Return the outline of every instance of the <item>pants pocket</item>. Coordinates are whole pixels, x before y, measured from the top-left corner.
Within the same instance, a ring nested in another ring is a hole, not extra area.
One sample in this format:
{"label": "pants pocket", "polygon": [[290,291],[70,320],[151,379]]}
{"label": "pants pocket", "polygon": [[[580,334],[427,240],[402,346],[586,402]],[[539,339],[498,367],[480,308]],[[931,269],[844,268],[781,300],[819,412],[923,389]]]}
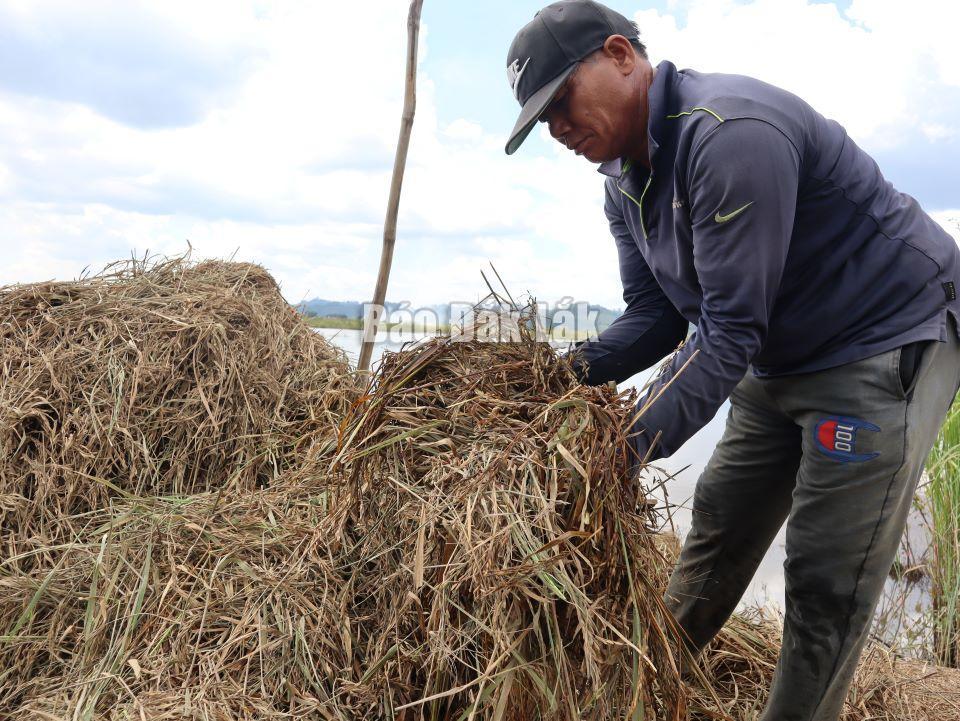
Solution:
{"label": "pants pocket", "polygon": [[898,366],[898,374],[901,392],[904,398],[909,398],[913,391],[917,382],[922,358],[925,351],[935,341],[929,340],[921,340],[904,345],[899,349]]}

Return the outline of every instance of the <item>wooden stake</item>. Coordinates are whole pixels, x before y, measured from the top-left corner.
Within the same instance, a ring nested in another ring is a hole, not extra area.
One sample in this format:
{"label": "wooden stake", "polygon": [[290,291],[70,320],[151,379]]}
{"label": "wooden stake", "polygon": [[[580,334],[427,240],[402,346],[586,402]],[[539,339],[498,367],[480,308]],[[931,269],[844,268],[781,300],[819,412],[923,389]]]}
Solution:
{"label": "wooden stake", "polygon": [[[407,153],[413,124],[416,102],[416,71],[418,39],[422,4],[423,0],[411,0],[408,16],[408,38],[404,102],[383,235],[383,243],[377,280],[372,303],[375,307],[384,305],[396,236],[397,216]],[[367,311],[365,315],[363,331],[364,335],[357,369],[362,372],[369,372],[372,350],[381,319],[381,313]]]}

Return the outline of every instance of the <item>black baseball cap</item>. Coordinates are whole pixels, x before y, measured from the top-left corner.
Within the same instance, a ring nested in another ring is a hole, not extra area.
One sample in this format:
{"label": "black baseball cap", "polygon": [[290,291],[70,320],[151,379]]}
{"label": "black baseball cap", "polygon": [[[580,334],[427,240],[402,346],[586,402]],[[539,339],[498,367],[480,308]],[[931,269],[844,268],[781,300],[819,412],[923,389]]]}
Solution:
{"label": "black baseball cap", "polygon": [[608,37],[618,34],[634,40],[637,36],[637,27],[624,16],[592,0],[563,0],[551,4],[539,11],[532,20],[517,33],[508,52],[507,63],[508,81],[522,109],[505,148],[507,154],[514,153],[530,132],[541,114],[553,100],[563,83],[582,59],[602,47]]}

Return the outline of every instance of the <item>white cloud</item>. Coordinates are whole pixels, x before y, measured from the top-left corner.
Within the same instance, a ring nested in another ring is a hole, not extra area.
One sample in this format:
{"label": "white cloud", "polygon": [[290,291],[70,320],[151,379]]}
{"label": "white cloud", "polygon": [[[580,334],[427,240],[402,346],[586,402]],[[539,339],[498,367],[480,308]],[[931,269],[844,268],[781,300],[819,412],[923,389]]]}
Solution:
{"label": "white cloud", "polygon": [[7,2],[0,5],[0,88],[32,97],[42,97],[85,104],[118,121],[135,126],[152,128],[185,125],[196,121],[232,91],[254,65],[259,54],[255,44],[253,6],[222,0],[210,0],[201,4],[177,0],[153,4],[137,0],[88,0],[81,4],[59,0],[43,2]]}
{"label": "white cloud", "polygon": [[937,141],[953,139],[957,134],[957,129],[941,123],[925,123],[920,126],[924,135],[928,140],[936,142]]}
{"label": "white cloud", "polygon": [[931,214],[934,219],[949,233],[960,243],[960,208],[951,210],[938,211]]}
{"label": "white cloud", "polygon": [[[686,12],[686,23],[679,28],[675,15],[652,10],[639,11],[635,18],[654,58],[669,58],[682,67],[753,75],[800,95],[822,113],[841,122],[858,143],[875,149],[900,144],[905,129],[917,126],[940,106],[944,87],[960,85],[960,58],[952,32],[960,22],[960,5],[939,0],[919,0],[909,3],[891,0],[855,0],[843,15],[833,3],[810,3],[805,0],[757,0],[745,3],[734,0],[691,0],[680,4]],[[943,113],[955,125],[956,114]]]}

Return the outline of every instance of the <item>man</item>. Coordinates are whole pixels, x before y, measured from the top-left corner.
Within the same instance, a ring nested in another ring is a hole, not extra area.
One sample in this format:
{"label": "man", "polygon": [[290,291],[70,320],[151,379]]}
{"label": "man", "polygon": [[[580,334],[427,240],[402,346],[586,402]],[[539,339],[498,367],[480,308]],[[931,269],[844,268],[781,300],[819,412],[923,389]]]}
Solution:
{"label": "man", "polygon": [[513,153],[540,119],[554,138],[591,162],[605,175],[605,210],[618,251],[626,311],[600,338],[577,348],[585,383],[619,382],[666,356],[685,338],[688,320],[696,329],[640,402],[636,449],[647,460],[670,455],[731,399],[725,432],[696,486],[692,525],[666,596],[694,651],[704,648],[733,611],[781,524],[787,522],[783,646],[763,720],[836,720],[839,715],[887,573],[891,566],[924,461],[960,383],[960,344],[957,327],[960,256],[955,242],[908,196],[897,192],[843,129],[788,92],[747,77],[679,70],[667,60],[652,68],[632,22],[592,0],[567,0],[546,7],[516,35],[507,59],[508,78],[522,109],[505,151]]}

